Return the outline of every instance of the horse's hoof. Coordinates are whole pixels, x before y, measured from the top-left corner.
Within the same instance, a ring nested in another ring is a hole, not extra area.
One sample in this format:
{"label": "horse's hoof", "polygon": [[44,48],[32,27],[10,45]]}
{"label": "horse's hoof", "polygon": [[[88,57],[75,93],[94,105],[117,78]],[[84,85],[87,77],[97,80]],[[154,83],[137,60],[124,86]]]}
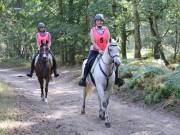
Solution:
{"label": "horse's hoof", "polygon": [[110,128],[111,126],[112,125],[108,122],[106,123],[105,124],[106,128]]}
{"label": "horse's hoof", "polygon": [[48,101],[46,97],[44,100],[45,103],[48,103]]}
{"label": "horse's hoof", "polygon": [[81,114],[84,115],[86,114],[85,110],[81,110]]}
{"label": "horse's hoof", "polygon": [[101,112],[99,115],[99,117],[101,120],[105,120],[105,112]]}
{"label": "horse's hoof", "polygon": [[99,117],[101,120],[105,120],[105,117],[101,115],[99,115]]}

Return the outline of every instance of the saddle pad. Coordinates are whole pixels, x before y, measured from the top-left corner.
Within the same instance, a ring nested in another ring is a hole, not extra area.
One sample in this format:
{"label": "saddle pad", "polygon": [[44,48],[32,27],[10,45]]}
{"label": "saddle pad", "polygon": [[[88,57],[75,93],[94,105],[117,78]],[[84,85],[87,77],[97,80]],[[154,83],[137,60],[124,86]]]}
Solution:
{"label": "saddle pad", "polygon": [[33,66],[35,66],[39,58],[39,54],[38,54],[35,59],[35,65]]}

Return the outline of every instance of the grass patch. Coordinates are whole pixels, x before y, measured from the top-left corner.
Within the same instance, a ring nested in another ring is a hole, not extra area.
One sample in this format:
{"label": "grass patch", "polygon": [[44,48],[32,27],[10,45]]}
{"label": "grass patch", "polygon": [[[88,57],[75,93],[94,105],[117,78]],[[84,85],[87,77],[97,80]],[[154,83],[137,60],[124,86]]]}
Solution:
{"label": "grass patch", "polygon": [[[4,122],[5,121],[14,121],[15,117],[15,115],[13,113],[15,99],[13,94],[10,90],[9,92],[8,84],[2,81],[0,81],[0,123]],[[8,129],[2,128],[0,125],[0,135],[4,135],[8,134]]]}
{"label": "grass patch", "polygon": [[17,67],[22,66],[28,66],[30,63],[30,61],[28,61],[19,57],[11,57],[13,58],[0,59],[0,64],[8,67],[17,66],[15,67],[19,66]]}
{"label": "grass patch", "polygon": [[1,93],[7,89],[8,87],[6,83],[4,82],[0,82],[0,93]]}

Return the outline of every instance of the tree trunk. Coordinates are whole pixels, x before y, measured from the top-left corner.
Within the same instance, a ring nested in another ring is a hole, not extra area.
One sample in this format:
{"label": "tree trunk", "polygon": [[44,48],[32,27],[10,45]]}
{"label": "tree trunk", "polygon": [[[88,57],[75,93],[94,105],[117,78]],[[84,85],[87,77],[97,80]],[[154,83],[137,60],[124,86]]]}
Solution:
{"label": "tree trunk", "polygon": [[85,19],[84,28],[83,32],[85,36],[83,36],[83,46],[85,46],[81,49],[83,56],[86,56],[87,54],[86,50],[88,47],[88,42],[87,38],[89,37],[89,21],[90,23],[89,19],[88,8],[89,4],[89,0],[85,0],[85,4],[84,2],[86,8],[85,9]]}
{"label": "tree trunk", "polygon": [[161,58],[164,62],[167,67],[169,64],[169,63],[166,58],[164,54],[163,49],[161,45],[161,38],[158,31],[157,19],[158,18],[152,15],[150,17],[149,15],[149,20],[151,33],[154,39],[154,59],[160,59],[161,56]]}
{"label": "tree trunk", "polygon": [[[116,0],[112,0],[112,14],[114,18],[114,20],[117,20],[115,19],[117,19],[117,11],[116,13],[117,7],[117,1]],[[117,30],[117,28],[119,24],[116,24],[116,21],[115,21],[114,22],[113,25],[114,29],[113,27],[113,33],[111,33],[111,37],[114,39],[116,39],[116,38],[119,33]]]}
{"label": "tree trunk", "polygon": [[89,18],[88,20],[89,15],[88,12],[89,0],[86,0],[85,4],[86,6],[86,15],[85,19],[86,17],[85,26],[85,33],[88,34],[88,30],[89,26],[88,28],[89,24]]}
{"label": "tree trunk", "polygon": [[[75,58],[74,60],[75,56],[75,45],[73,41],[72,41],[70,45],[67,46],[66,44],[67,48],[67,53],[66,51],[67,55],[66,53],[67,58],[67,62],[70,64],[74,64],[75,62]],[[74,8],[74,0],[69,0],[69,6],[68,4],[69,8],[69,22],[70,24],[74,24],[75,17],[74,14],[73,10]]]}
{"label": "tree trunk", "polygon": [[16,0],[16,7],[14,8],[22,8],[22,0]]}
{"label": "tree trunk", "polygon": [[71,47],[69,48],[71,53],[69,55],[69,64],[71,65],[75,65],[75,53],[76,53],[74,44],[75,44],[76,44],[76,40],[75,42],[73,42],[73,45],[69,46]]}
{"label": "tree trunk", "polygon": [[74,1],[73,0],[69,0],[69,6],[68,4],[69,8],[69,23],[71,23],[71,25],[74,21],[74,11],[73,13],[74,5],[73,7]]}
{"label": "tree trunk", "polygon": [[160,47],[160,52],[161,58],[164,62],[167,67],[169,64],[169,63],[166,58],[164,54],[163,49],[164,48]]}
{"label": "tree trunk", "polygon": [[123,59],[127,59],[126,50],[126,43],[127,39],[126,28],[126,24],[127,23],[123,22],[121,24],[121,35],[120,33],[121,39],[121,47],[122,57]]}
{"label": "tree trunk", "polygon": [[135,46],[135,53],[134,57],[137,58],[141,58],[141,45],[140,30],[140,23],[139,14],[137,8],[137,4],[138,4],[137,0],[132,0],[133,10],[134,24],[134,32]]}
{"label": "tree trunk", "polygon": [[60,17],[62,17],[63,13],[63,0],[58,0],[59,12]]}
{"label": "tree trunk", "polygon": [[151,33],[154,39],[154,43],[153,41],[154,47],[154,59],[160,59],[160,49],[161,39],[159,35],[157,23],[157,18],[155,16],[151,15],[149,18],[150,27]]}
{"label": "tree trunk", "polygon": [[175,39],[174,52],[174,60],[176,60],[177,55],[179,47],[178,43],[179,45],[179,39],[180,37],[179,36],[178,25],[176,20],[176,28],[175,35]]}
{"label": "tree trunk", "polygon": [[[57,43],[58,42],[59,45],[60,43],[60,59],[59,57],[61,64],[64,64],[65,62],[65,58],[64,51],[65,53],[64,49],[65,50],[64,44],[62,44],[58,39]],[[63,19],[63,0],[58,0],[58,6],[59,10],[58,14],[59,18],[58,21],[59,19],[59,25]],[[62,35],[64,34],[63,31],[61,31],[58,33],[60,38],[60,36],[64,36]]]}

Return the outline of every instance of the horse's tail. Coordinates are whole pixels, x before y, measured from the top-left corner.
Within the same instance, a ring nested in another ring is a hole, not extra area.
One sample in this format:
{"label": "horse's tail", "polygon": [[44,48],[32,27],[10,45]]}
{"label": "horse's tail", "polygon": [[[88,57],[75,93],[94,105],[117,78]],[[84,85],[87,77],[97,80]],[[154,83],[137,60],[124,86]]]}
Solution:
{"label": "horse's tail", "polygon": [[87,85],[84,89],[87,96],[88,97],[90,97],[94,90],[94,88],[91,84],[87,84]]}
{"label": "horse's tail", "polygon": [[[94,90],[92,85],[87,83],[87,85],[84,89],[85,92],[87,97],[91,97],[90,96],[93,91]],[[82,66],[82,70],[81,77],[83,77],[84,73],[85,64],[87,63],[87,59],[86,58],[83,62]],[[89,78],[85,79],[87,80]],[[86,81],[86,82],[87,82],[88,81]]]}
{"label": "horse's tail", "polygon": [[87,63],[87,59],[86,58],[83,62],[82,67],[81,79],[83,77],[84,73],[85,64]]}

